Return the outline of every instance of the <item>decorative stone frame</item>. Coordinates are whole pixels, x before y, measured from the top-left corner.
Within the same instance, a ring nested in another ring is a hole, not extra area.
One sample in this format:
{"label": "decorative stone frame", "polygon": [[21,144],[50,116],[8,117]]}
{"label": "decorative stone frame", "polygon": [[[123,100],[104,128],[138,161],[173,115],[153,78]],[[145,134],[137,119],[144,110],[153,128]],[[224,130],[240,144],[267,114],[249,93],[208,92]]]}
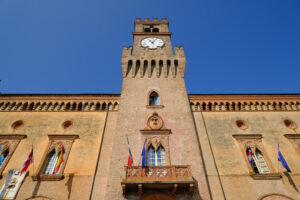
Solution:
{"label": "decorative stone frame", "polygon": [[[48,180],[54,181],[63,179],[64,177],[63,173],[70,153],[71,147],[75,139],[79,138],[79,136],[77,135],[48,135],[49,139],[49,143],[45,152],[43,156],[37,171],[37,172],[38,173],[31,178],[35,181],[41,181],[39,180],[46,181],[50,181]],[[62,150],[62,146],[64,148],[65,154],[64,162],[61,164],[61,168],[59,173],[57,174],[43,174],[43,170],[46,163],[46,161],[49,155],[54,149],[56,153],[58,153]]]}
{"label": "decorative stone frame", "polygon": [[152,145],[155,151],[157,151],[160,145],[161,146],[164,148],[165,152],[165,166],[169,166],[170,164],[170,160],[169,143],[169,136],[157,135],[155,136],[146,136],[145,141],[146,139],[145,145],[145,149],[146,165],[147,167],[147,153],[150,146]]}
{"label": "decorative stone frame", "polygon": [[0,135],[0,142],[2,150],[2,152],[4,152],[8,149],[9,149],[9,153],[6,158],[0,169],[0,178],[2,178],[2,174],[5,168],[12,156],[17,147],[21,140],[27,137],[26,135],[6,134],[8,135]]}
{"label": "decorative stone frame", "polygon": [[[164,107],[161,95],[160,94],[157,90],[150,90],[148,93],[146,101],[146,107],[151,109],[154,108],[154,109],[156,108],[160,109],[158,108],[162,108]],[[158,95],[160,103],[160,105],[151,105],[149,104],[150,96],[152,93],[152,92],[156,92]]]}
{"label": "decorative stone frame", "polygon": [[284,136],[290,141],[296,150],[300,157],[300,134],[285,134]]}
{"label": "decorative stone frame", "polygon": [[[263,146],[262,141],[262,135],[260,134],[250,134],[246,135],[242,134],[243,135],[233,135],[233,136],[236,140],[238,143],[243,156],[249,170],[250,174],[251,177],[256,180],[269,180],[280,179],[281,177],[279,173],[274,173],[275,170]],[[250,146],[254,153],[257,148],[258,148],[262,154],[270,171],[270,173],[264,174],[258,174],[254,172],[248,160],[246,153],[246,149]]]}
{"label": "decorative stone frame", "polygon": [[156,112],[152,112],[154,113],[148,118],[145,128],[139,131],[145,136],[142,141],[145,141],[145,147],[146,161],[147,159],[147,154],[148,148],[152,145],[156,151],[160,145],[164,148],[165,152],[165,156],[166,166],[170,165],[170,161],[169,140],[169,135],[172,133],[171,130],[166,128],[163,120]]}

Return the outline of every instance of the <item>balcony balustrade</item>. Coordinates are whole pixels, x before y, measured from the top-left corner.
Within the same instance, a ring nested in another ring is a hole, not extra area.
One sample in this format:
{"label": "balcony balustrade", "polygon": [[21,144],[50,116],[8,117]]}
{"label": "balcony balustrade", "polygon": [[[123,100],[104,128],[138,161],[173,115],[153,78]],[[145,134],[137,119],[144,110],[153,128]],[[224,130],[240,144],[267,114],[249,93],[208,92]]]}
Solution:
{"label": "balcony balustrade", "polygon": [[143,169],[142,166],[125,166],[124,177],[121,183],[123,189],[123,193],[125,196],[127,188],[134,188],[134,187],[138,188],[138,192],[141,196],[143,188],[151,187],[152,188],[164,188],[171,187],[173,192],[176,193],[178,187],[182,187],[187,188],[189,193],[193,193],[194,181],[192,175],[190,166],[183,166],[180,165],[176,166],[148,166]]}

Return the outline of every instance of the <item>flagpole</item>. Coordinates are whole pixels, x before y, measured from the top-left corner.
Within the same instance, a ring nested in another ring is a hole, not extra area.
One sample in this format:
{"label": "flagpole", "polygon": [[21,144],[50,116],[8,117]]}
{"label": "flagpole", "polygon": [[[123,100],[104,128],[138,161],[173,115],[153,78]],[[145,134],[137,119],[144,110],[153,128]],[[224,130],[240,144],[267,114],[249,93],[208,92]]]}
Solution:
{"label": "flagpole", "polygon": [[[33,169],[33,176],[35,174],[34,169],[34,158],[33,154],[32,152],[32,157]],[[33,142],[32,144],[32,151],[33,153]]]}
{"label": "flagpole", "polygon": [[278,142],[278,146],[277,159],[278,164],[277,171],[278,169],[277,173],[279,173],[279,163],[280,161],[278,159],[279,154],[278,156],[279,152],[279,144]]}

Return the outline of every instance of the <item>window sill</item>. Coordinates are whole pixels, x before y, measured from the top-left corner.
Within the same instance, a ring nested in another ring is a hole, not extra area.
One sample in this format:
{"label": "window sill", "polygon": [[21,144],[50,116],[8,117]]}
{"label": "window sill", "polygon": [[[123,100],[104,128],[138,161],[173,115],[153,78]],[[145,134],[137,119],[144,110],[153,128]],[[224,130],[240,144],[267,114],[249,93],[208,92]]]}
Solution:
{"label": "window sill", "polygon": [[164,108],[164,105],[146,105],[146,108],[151,109],[160,109]]}
{"label": "window sill", "polygon": [[42,175],[38,175],[32,176],[32,180],[35,181],[58,181],[63,179],[64,177],[64,175],[63,174],[53,175],[48,175],[40,174]]}
{"label": "window sill", "polygon": [[280,173],[273,173],[261,174],[257,174],[252,172],[251,174],[250,172],[250,176],[255,180],[279,180],[281,177]]}

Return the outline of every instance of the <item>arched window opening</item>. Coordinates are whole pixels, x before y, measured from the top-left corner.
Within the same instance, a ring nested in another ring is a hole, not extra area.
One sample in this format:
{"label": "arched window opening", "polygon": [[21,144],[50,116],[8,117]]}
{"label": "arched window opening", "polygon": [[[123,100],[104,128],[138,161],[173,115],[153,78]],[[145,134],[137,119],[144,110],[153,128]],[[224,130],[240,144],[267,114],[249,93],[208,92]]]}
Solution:
{"label": "arched window opening", "polygon": [[89,103],[87,101],[84,106],[84,110],[87,111],[89,108]]}
{"label": "arched window opening", "polygon": [[82,109],[82,102],[80,102],[78,106],[78,110],[81,111]]}
{"label": "arched window opening", "polygon": [[52,110],[57,111],[59,107],[59,106],[58,102],[56,102],[54,106],[54,109]]}
{"label": "arched window opening", "polygon": [[230,107],[230,105],[228,101],[226,104],[226,108],[228,111],[231,110]]}
{"label": "arched window opening", "polygon": [[193,102],[191,102],[190,105],[192,111],[195,111],[195,107]]}
{"label": "arched window opening", "polygon": [[65,104],[63,101],[60,105],[60,106],[59,110],[62,111],[64,110]]}
{"label": "arched window opening", "polygon": [[139,69],[141,64],[140,60],[138,60],[136,61],[137,71]]}
{"label": "arched window opening", "polygon": [[118,103],[116,101],[114,105],[114,110],[118,110]]}
{"label": "arched window opening", "polygon": [[162,67],[163,67],[163,61],[161,60],[159,60],[159,66]]}
{"label": "arched window opening", "polygon": [[235,110],[236,110],[236,106],[235,102],[232,102],[232,109]]}
{"label": "arched window opening", "polygon": [[108,105],[108,110],[112,110],[112,104],[111,101]]}
{"label": "arched window opening", "polygon": [[39,102],[38,102],[35,107],[35,110],[38,111],[39,111],[40,107],[41,107],[41,103]]}
{"label": "arched window opening", "polygon": [[242,110],[242,106],[241,102],[238,102],[238,110]]}
{"label": "arched window opening", "polygon": [[144,32],[151,32],[151,29],[150,28],[146,28],[145,27]]}
{"label": "arched window opening", "polygon": [[70,110],[71,104],[69,103],[71,102],[67,103],[65,111],[66,109],[67,111]]}
{"label": "arched window opening", "polygon": [[0,168],[2,167],[6,160],[9,154],[9,148],[8,148],[1,153]]}
{"label": "arched window opening", "polygon": [[202,105],[202,110],[205,111],[206,111],[206,103],[204,101]]}
{"label": "arched window opening", "polygon": [[223,102],[221,102],[220,105],[221,110],[224,111],[225,111],[225,107]]}
{"label": "arched window opening", "polygon": [[174,64],[176,68],[178,65],[178,60],[174,60]]}
{"label": "arched window opening", "polygon": [[10,107],[11,110],[14,110],[16,105],[16,102],[14,102]]}
{"label": "arched window opening", "polygon": [[255,173],[262,173],[260,174],[270,173],[269,167],[268,167],[266,162],[263,156],[261,151],[257,148],[256,147],[255,152],[253,152],[253,148],[249,147],[248,147],[246,151],[246,154],[248,158],[249,162],[250,165]]}
{"label": "arched window opening", "polygon": [[198,102],[197,101],[196,108],[198,111],[201,111],[200,103]]}
{"label": "arched window opening", "polygon": [[217,102],[215,102],[214,105],[215,110],[218,111],[220,110],[219,106]]}
{"label": "arched window opening", "polygon": [[75,101],[72,106],[72,110],[76,110],[77,105]]}
{"label": "arched window opening", "polygon": [[28,105],[28,103],[27,102],[23,104],[22,110],[26,110],[26,109]]}
{"label": "arched window opening", "polygon": [[43,174],[59,174],[60,171],[62,167],[62,163],[65,158],[65,151],[62,149],[63,150],[58,153],[56,153],[55,150],[52,150],[49,154],[45,163],[44,169],[43,170]]}
{"label": "arched window opening", "polygon": [[208,110],[211,111],[212,111],[212,103],[210,101],[208,104]]}
{"label": "arched window opening", "polygon": [[151,60],[151,66],[154,67],[156,66],[156,64],[155,60]]}
{"label": "arched window opening", "polygon": [[33,110],[34,106],[34,102],[32,102],[29,106],[28,110],[31,110],[29,111]]}
{"label": "arched window opening", "polygon": [[159,29],[157,28],[153,28],[152,32],[159,32]]}
{"label": "arched window opening", "polygon": [[102,110],[105,110],[106,109],[106,105],[105,101],[102,105]]}
{"label": "arched window opening", "polygon": [[171,61],[169,60],[167,60],[167,67],[170,67],[171,63]]}
{"label": "arched window opening", "polygon": [[48,105],[47,111],[48,109],[48,111],[52,110],[53,105],[52,102]]}
{"label": "arched window opening", "polygon": [[98,102],[96,105],[96,110],[100,110],[100,105],[102,105]]}
{"label": "arched window opening", "polygon": [[160,105],[160,101],[159,96],[156,92],[152,92],[149,97],[149,105]]}
{"label": "arched window opening", "polygon": [[90,105],[90,110],[94,110],[95,106],[94,102],[93,101]]}
{"label": "arched window opening", "polygon": [[147,153],[147,166],[162,166],[166,165],[165,156],[165,151],[163,147],[161,146],[159,146],[156,152],[154,148],[152,145],[148,148]]}
{"label": "arched window opening", "polygon": [[8,110],[10,103],[9,102],[7,103],[6,104],[3,110]]}

